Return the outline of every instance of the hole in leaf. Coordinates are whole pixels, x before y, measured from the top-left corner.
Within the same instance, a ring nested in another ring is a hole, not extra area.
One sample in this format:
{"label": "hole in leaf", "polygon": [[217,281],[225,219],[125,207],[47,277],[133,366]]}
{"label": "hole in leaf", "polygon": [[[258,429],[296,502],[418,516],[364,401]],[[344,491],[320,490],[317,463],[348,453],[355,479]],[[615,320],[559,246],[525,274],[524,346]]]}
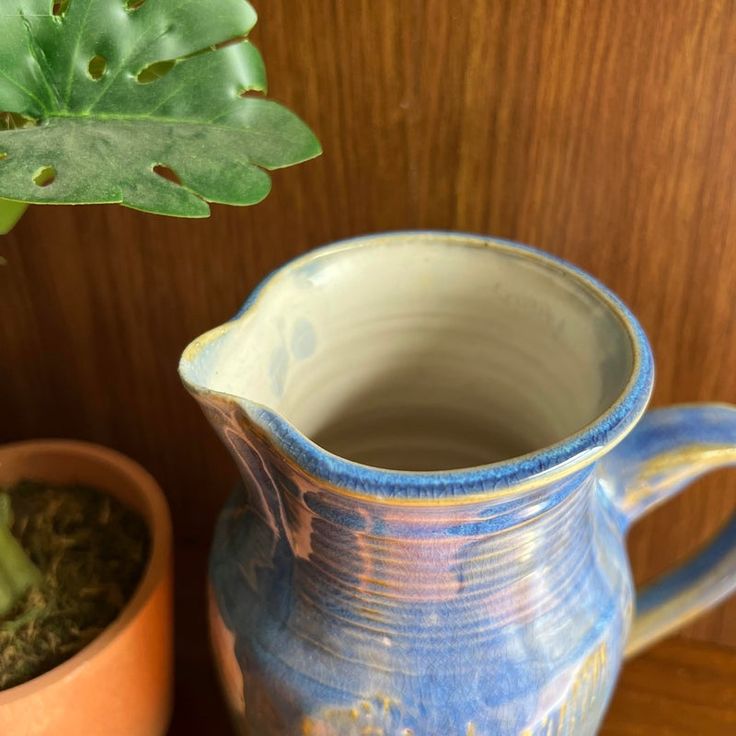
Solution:
{"label": "hole in leaf", "polygon": [[56,177],[56,171],[54,167],[49,165],[39,168],[33,176],[33,180],[36,185],[40,187],[46,187],[53,183]]}
{"label": "hole in leaf", "polygon": [[90,61],[88,67],[88,75],[94,80],[98,80],[105,74],[106,70],[107,62],[105,58],[99,55],[95,55]]}
{"label": "hole in leaf", "polygon": [[153,82],[161,78],[171,71],[176,64],[176,60],[167,60],[156,62],[146,67],[138,74],[136,78],[139,83],[146,84]]}
{"label": "hole in leaf", "polygon": [[32,127],[37,125],[37,121],[17,113],[0,111],[0,130],[13,130],[21,128]]}
{"label": "hole in leaf", "polygon": [[57,17],[63,15],[67,11],[70,1],[71,0],[55,0],[52,7],[52,15],[57,16]]}
{"label": "hole in leaf", "polygon": [[126,10],[130,11],[134,11],[139,9],[145,2],[145,0],[125,0],[125,6]]}
{"label": "hole in leaf", "polygon": [[170,168],[162,164],[158,164],[153,167],[153,171],[158,175],[167,180],[178,185],[181,185],[181,181],[177,174]]}

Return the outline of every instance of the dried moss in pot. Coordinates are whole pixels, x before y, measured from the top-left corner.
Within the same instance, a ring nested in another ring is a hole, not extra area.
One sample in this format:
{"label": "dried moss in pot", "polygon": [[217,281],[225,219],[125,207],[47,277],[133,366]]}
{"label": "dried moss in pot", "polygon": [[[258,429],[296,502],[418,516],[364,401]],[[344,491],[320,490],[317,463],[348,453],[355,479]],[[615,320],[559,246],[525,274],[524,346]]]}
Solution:
{"label": "dried moss in pot", "polygon": [[[150,552],[150,537],[146,524],[138,515],[109,495],[86,487],[53,486],[24,480],[0,496],[0,663],[0,690],[18,685],[44,673],[76,654],[106,628],[119,614],[133,594],[142,577]],[[16,603],[3,613],[3,592]]]}

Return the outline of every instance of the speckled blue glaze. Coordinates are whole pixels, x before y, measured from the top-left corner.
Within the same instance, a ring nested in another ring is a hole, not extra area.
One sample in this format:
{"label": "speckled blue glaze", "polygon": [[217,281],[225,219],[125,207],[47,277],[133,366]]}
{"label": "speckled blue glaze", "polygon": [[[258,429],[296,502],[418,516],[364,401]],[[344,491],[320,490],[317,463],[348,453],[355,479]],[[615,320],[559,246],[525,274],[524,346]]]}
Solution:
{"label": "speckled blue glaze", "polygon": [[[653,382],[651,355],[645,336],[626,308],[601,285],[564,262],[514,244],[488,241],[564,268],[601,294],[626,325],[635,347],[631,379],[615,402],[584,429],[548,447],[519,457],[465,470],[429,472],[392,471],[360,465],[322,450],[267,406],[211,389],[218,356],[213,342],[229,330],[226,326],[194,343],[182,357],[181,375],[236,461],[244,481],[231,497],[217,525],[210,566],[212,635],[222,680],[239,732],[253,736],[466,736],[594,734],[604,714],[624,655],[636,651],[731,592],[736,586],[736,523],[732,523],[700,556],[635,597],[625,550],[625,534],[633,521],[701,474],[736,462],[736,409],[723,405],[680,407],[643,414]],[[318,269],[320,261],[309,255],[287,267]],[[258,308],[260,289],[231,325]],[[369,247],[375,239],[410,237],[399,234],[358,240],[354,247]],[[431,238],[474,237],[433,234]]]}

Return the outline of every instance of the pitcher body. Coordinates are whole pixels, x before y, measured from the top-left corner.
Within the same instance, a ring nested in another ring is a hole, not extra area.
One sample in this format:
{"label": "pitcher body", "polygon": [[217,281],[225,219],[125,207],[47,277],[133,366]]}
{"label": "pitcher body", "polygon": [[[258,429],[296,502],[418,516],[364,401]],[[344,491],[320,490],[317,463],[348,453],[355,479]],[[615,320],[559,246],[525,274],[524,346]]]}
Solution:
{"label": "pitcher body", "polygon": [[[640,596],[641,628],[630,632],[636,602],[624,544],[626,530],[638,514],[703,471],[735,460],[736,412],[728,407],[680,409],[642,419],[654,380],[651,353],[638,323],[616,297],[581,271],[532,249],[480,237],[427,233],[404,233],[361,239],[314,252],[286,266],[264,283],[234,320],[196,340],[182,356],[181,375],[239,465],[242,481],[220,516],[209,566],[212,636],[221,676],[238,729],[249,736],[454,736],[593,734],[603,717],[628,642],[642,646],[692,611],[692,602],[662,610],[662,587]],[[699,595],[706,606],[734,587],[733,529],[715,541],[708,564],[727,575]],[[678,582],[662,581],[671,602],[703,579],[703,559]],[[684,447],[710,448],[689,456]]]}

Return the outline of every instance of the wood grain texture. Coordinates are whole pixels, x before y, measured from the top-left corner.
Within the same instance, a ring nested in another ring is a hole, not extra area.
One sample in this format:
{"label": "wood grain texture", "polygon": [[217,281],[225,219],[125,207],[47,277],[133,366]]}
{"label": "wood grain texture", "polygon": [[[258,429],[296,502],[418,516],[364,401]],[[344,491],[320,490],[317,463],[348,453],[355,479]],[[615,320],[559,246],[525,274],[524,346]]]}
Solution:
{"label": "wood grain texture", "polygon": [[[97,441],[124,451],[148,466],[166,489],[174,511],[180,559],[189,553],[198,562],[178,570],[181,644],[203,635],[203,557],[215,514],[235,478],[235,469],[175,374],[179,353],[190,339],[230,316],[253,286],[271,269],[310,247],[355,234],[403,228],[447,228],[487,233],[531,243],[576,262],[615,289],[639,316],[651,338],[658,363],[657,404],[708,399],[736,402],[736,6],[732,0],[646,2],[635,0],[458,0],[272,0],[256,4],[262,16],[254,37],[267,60],[274,98],[284,101],[312,124],[326,149],[322,159],[274,175],[274,192],[261,206],[245,209],[215,208],[210,221],[175,221],[117,208],[33,208],[12,235],[0,240],[0,253],[8,262],[0,271],[0,441],[59,435]],[[701,542],[736,505],[736,477],[724,472],[643,521],[632,537],[631,548],[637,579],[646,579]],[[689,627],[688,636],[736,644],[736,600]]]}
{"label": "wood grain texture", "polygon": [[722,736],[736,732],[736,650],[677,638],[666,641],[630,662],[625,666],[600,736]]}

